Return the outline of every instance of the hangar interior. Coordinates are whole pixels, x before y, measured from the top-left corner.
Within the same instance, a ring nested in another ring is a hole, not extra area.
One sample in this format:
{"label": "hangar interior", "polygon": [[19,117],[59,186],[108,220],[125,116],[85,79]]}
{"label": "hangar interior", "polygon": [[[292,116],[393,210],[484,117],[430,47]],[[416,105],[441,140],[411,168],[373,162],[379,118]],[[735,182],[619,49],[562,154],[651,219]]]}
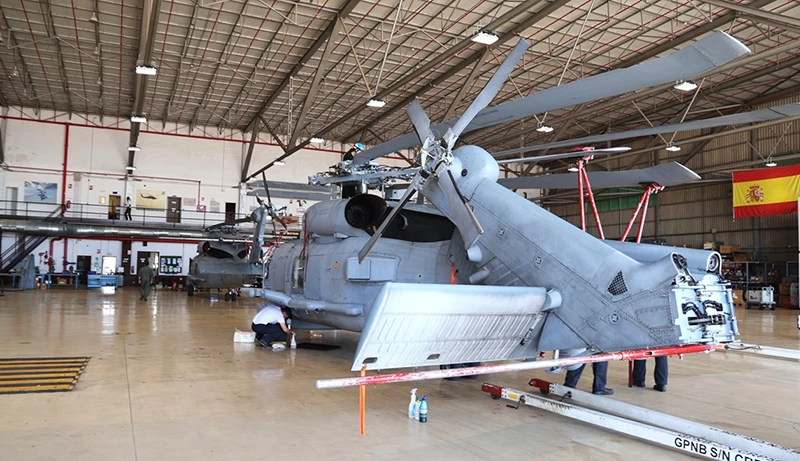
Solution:
{"label": "hangar interior", "polygon": [[[799,459],[798,369],[798,197],[800,190],[800,3],[782,0],[400,0],[392,3],[369,0],[1,0],[0,7],[0,399],[6,415],[0,422],[0,459],[236,459],[247,456],[347,459],[520,459],[618,459],[714,457],[691,444],[662,447],[642,433],[625,434],[539,410],[510,408],[480,391],[482,381],[525,390],[531,377],[560,383],[565,375],[536,370],[481,375],[480,380],[431,380],[366,386],[366,435],[360,435],[357,389],[315,389],[315,380],[353,376],[372,298],[333,305],[324,293],[338,278],[287,262],[298,254],[304,263],[313,207],[342,214],[334,205],[363,174],[387,174],[373,195],[384,194],[405,224],[387,228],[331,224],[331,238],[348,241],[374,240],[372,273],[421,206],[439,210],[400,254],[422,285],[524,286],[523,268],[477,270],[463,228],[476,222],[478,243],[509,229],[488,221],[479,186],[466,190],[469,161],[454,159],[462,146],[478,145],[499,162],[499,182],[515,193],[494,210],[497,223],[512,215],[529,224],[510,229],[542,244],[513,256],[520,267],[556,259],[574,277],[593,283],[605,274],[548,251],[547,241],[570,255],[593,254],[573,232],[582,227],[593,237],[654,245],[717,256],[719,282],[695,281],[725,288],[741,343],[781,349],[783,359],[724,350],[670,357],[669,393],[652,392],[650,369],[645,390],[630,386],[626,362],[611,362],[608,383],[614,399],[783,446],[788,459]],[[265,289],[262,298],[291,309],[300,349],[273,350],[233,339],[237,330],[248,333],[263,300],[249,298],[242,285]],[[475,121],[506,109],[508,117],[464,128],[448,148],[445,122],[462,117],[506,61],[513,65]],[[465,166],[449,180],[468,213],[456,212],[460,200],[440,206],[431,190],[448,179],[424,159],[431,151],[447,164]],[[710,44],[685,61],[660,61],[724,36],[740,44],[738,55],[719,58]],[[430,423],[420,424],[405,413],[412,387],[430,401]],[[272,255],[286,274],[286,292],[266,294]],[[358,278],[361,242],[341,257],[347,283]],[[454,228],[463,247],[440,268],[449,248],[432,236]],[[415,100],[430,120],[432,141],[420,152],[421,124],[413,120]],[[224,250],[225,268],[216,285],[201,264]],[[74,357],[91,358],[71,376],[47,369]],[[433,313],[443,292],[417,292],[419,305]],[[679,178],[665,187],[647,175],[668,166]],[[628,340],[632,350],[679,344]],[[669,63],[637,74],[612,74],[658,62]],[[411,284],[401,276],[371,283],[373,298],[386,281]],[[511,356],[457,363],[534,361]],[[448,369],[449,364],[406,367],[400,371]],[[142,274],[152,274],[153,293],[142,292]],[[587,341],[588,353],[620,351]],[[415,142],[382,149],[410,132]],[[416,204],[396,201],[416,186]],[[568,290],[563,279],[536,289]],[[542,306],[534,321],[559,314]],[[300,328],[314,309],[324,317]],[[699,73],[671,79],[699,63]],[[397,370],[377,367],[368,373],[381,376]],[[589,370],[578,388],[591,391]],[[359,317],[350,324],[323,316]],[[52,358],[39,369],[25,361]],[[541,221],[536,209],[561,219]],[[616,331],[616,319],[596,330]],[[354,163],[341,163],[356,147]],[[313,282],[323,287],[311,301]],[[560,179],[563,186],[535,186]],[[520,39],[528,43],[517,61]],[[592,192],[579,178],[592,178]]]}

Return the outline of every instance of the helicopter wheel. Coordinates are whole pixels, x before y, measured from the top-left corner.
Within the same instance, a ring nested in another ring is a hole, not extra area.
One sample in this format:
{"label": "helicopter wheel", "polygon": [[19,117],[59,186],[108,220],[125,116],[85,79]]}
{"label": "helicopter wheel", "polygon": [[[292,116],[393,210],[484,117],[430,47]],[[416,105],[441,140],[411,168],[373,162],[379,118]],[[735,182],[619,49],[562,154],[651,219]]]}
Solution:
{"label": "helicopter wheel", "polygon": [[235,293],[231,293],[230,296],[230,300],[232,301],[236,301],[237,299],[237,294]]}
{"label": "helicopter wheel", "polygon": [[224,301],[228,302],[229,301],[231,300],[231,294],[226,292],[224,296]]}
{"label": "helicopter wheel", "polygon": [[189,284],[187,287],[187,295],[190,297],[192,297],[194,293],[195,289],[195,288],[193,284]]}

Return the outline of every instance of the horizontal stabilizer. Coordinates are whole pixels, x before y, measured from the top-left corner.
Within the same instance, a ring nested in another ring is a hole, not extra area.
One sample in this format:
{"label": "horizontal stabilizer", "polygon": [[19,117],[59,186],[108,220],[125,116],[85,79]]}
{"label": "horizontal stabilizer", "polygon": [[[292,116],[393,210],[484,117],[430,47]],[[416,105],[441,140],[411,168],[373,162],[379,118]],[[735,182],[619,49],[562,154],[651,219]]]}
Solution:
{"label": "horizontal stabilizer", "polygon": [[386,283],[376,298],[361,335],[353,366],[354,372],[366,364],[368,369],[386,369],[503,360],[511,358],[527,335],[543,318],[542,310],[547,306],[548,295],[544,288],[464,285]]}
{"label": "horizontal stabilizer", "polygon": [[[636,187],[642,184],[652,183],[666,187],[699,180],[700,176],[680,163],[672,162],[642,169],[608,172],[587,172],[591,186],[595,189],[622,187]],[[566,173],[501,179],[497,182],[510,189],[573,189],[578,187],[578,173]]]}

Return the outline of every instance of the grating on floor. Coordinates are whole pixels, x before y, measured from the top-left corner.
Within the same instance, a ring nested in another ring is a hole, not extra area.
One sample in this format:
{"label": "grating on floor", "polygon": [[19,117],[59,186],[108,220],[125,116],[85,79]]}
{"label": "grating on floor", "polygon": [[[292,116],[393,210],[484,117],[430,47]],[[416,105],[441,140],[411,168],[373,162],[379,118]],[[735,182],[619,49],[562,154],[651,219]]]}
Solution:
{"label": "grating on floor", "polygon": [[73,389],[91,357],[50,357],[48,358],[0,358],[0,394],[36,393],[41,392],[65,392]]}

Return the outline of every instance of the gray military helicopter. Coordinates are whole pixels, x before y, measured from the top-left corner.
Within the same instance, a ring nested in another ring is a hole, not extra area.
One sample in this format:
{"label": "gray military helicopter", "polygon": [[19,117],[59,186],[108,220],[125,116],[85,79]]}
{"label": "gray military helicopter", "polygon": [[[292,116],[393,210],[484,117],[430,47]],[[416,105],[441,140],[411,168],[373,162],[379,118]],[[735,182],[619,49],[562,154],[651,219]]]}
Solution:
{"label": "gray military helicopter", "polygon": [[[429,118],[416,100],[407,110],[416,134],[406,135],[358,154],[347,167],[343,181],[352,180],[358,166],[401,148],[421,144],[420,164],[401,200],[392,203],[372,194],[317,203],[306,211],[304,238],[280,245],[269,260],[263,289],[250,289],[250,294],[292,309],[296,329],[343,329],[362,333],[351,369],[385,369],[483,362],[537,357],[540,351],[561,351],[570,356],[688,344],[730,342],[738,333],[729,286],[720,274],[721,258],[719,253],[653,245],[610,245],[577,228],[498,183],[500,166],[488,152],[476,145],[454,146],[462,133],[546,111],[694,76],[748,53],[747,47],[720,31],[672,55],[626,69],[615,70],[485,109],[528,46],[524,39],[519,42],[461,118],[431,127]],[[417,192],[424,198],[424,203],[410,201]]]}
{"label": "gray military helicopter", "polygon": [[189,270],[187,292],[188,296],[193,296],[196,288],[206,288],[227,289],[224,297],[225,301],[236,301],[239,287],[246,286],[261,286],[264,275],[263,255],[261,250],[264,245],[264,234],[267,218],[271,218],[274,235],[278,234],[276,222],[282,226],[284,231],[288,230],[286,224],[277,213],[281,211],[272,204],[268,186],[265,182],[267,202],[256,196],[259,206],[249,216],[235,220],[231,223],[221,223],[209,227],[207,231],[221,230],[240,223],[249,222],[256,223],[251,244],[219,241],[206,241],[197,245],[198,256],[192,259]]}

